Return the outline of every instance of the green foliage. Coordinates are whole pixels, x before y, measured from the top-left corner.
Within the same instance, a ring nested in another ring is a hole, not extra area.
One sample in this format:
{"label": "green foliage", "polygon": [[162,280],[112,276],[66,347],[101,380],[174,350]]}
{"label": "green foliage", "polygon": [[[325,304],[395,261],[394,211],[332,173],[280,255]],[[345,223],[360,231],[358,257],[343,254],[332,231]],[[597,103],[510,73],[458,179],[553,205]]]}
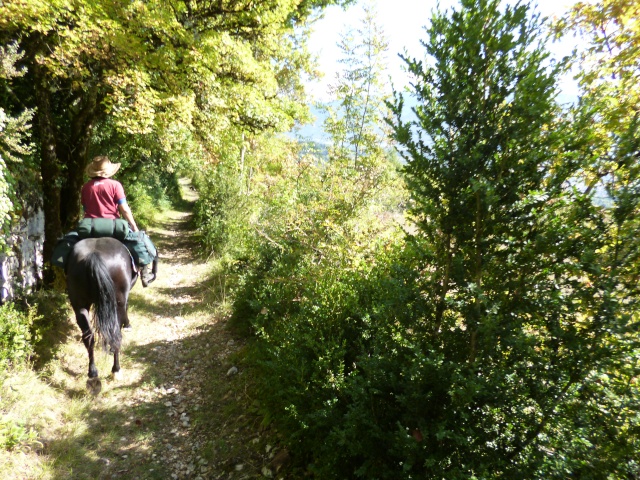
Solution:
{"label": "green foliage", "polygon": [[[387,164],[378,156],[372,170],[353,164],[350,147],[322,162],[301,154],[291,163],[282,161],[277,175],[260,194],[261,204],[251,217],[256,233],[251,256],[240,264],[233,320],[258,337],[251,357],[260,368],[260,400],[268,421],[275,421],[298,461],[319,478],[592,478],[633,478],[639,474],[636,453],[640,444],[638,304],[638,213],[637,125],[631,120],[615,130],[595,121],[604,104],[562,112],[555,103],[557,67],[550,62],[542,41],[543,27],[525,5],[504,6],[489,0],[463,0],[460,10],[434,14],[425,45],[429,58],[425,61],[406,59],[418,105],[408,117],[402,96],[396,96],[392,126],[406,164],[404,171],[410,190],[410,213],[417,227],[404,237],[381,219],[394,210],[384,199],[395,184]],[[608,195],[607,208],[596,198],[596,177]],[[584,107],[596,105],[585,98]]]}
{"label": "green foliage", "polygon": [[[570,113],[578,134],[574,140],[571,158],[581,160],[575,174],[583,193],[572,206],[574,213],[582,210],[580,244],[580,265],[585,272],[586,285],[580,285],[585,297],[575,309],[596,325],[586,348],[592,355],[587,361],[582,354],[580,361],[585,365],[590,360],[593,366],[572,398],[567,401],[562,420],[544,441],[555,450],[562,444],[564,461],[577,475],[593,478],[601,471],[610,472],[610,478],[638,477],[640,469],[633,453],[638,447],[638,362],[637,307],[640,261],[637,254],[640,211],[637,192],[640,187],[638,156],[640,145],[638,110],[640,103],[637,76],[640,59],[638,48],[637,2],[622,0],[609,0],[593,5],[578,3],[561,23],[566,33],[581,32],[588,41],[581,43],[576,59],[582,65],[578,78],[582,91],[580,99]],[[556,462],[547,459],[542,476],[559,478]],[[607,207],[593,207],[594,202]],[[584,335],[589,331],[583,328],[580,334]]]}
{"label": "green foliage", "polygon": [[35,293],[26,298],[20,303],[7,303],[0,306],[0,364],[3,368],[20,365],[33,360],[41,364],[52,357],[57,348],[61,345],[61,340],[57,336],[60,332],[60,327],[48,319],[54,318],[59,319],[69,315],[68,299],[66,295],[59,292],[42,290]]}
{"label": "green foliage", "polygon": [[[467,0],[460,11],[434,15],[425,47],[434,62],[406,61],[415,79],[416,121],[404,121],[400,96],[395,105],[395,137],[403,146],[408,181],[412,194],[412,211],[429,252],[423,289],[436,310],[426,320],[431,332],[422,339],[423,350],[443,362],[437,369],[448,397],[413,406],[416,419],[425,410],[438,413],[422,420],[418,428],[426,445],[412,463],[412,471],[423,471],[431,476],[453,478],[521,475],[535,478],[603,471],[622,477],[633,471],[631,452],[639,438],[623,434],[638,427],[635,413],[610,428],[624,440],[610,442],[606,451],[580,449],[603,434],[599,408],[579,410],[576,404],[605,405],[612,391],[623,392],[622,385],[637,375],[638,340],[631,333],[639,320],[633,312],[637,287],[627,281],[627,274],[639,268],[632,256],[617,257],[616,209],[608,210],[595,204],[592,189],[581,190],[574,185],[592,158],[576,156],[575,145],[587,144],[588,130],[568,131],[567,123],[556,121],[554,72],[547,66],[545,50],[538,46],[539,24],[527,18],[527,6],[499,8],[497,1]],[[593,377],[618,378],[605,388],[583,388]],[[623,222],[636,223],[635,215],[626,207]],[[631,389],[612,402],[628,403]],[[624,373],[620,366],[631,360],[633,367]],[[546,451],[572,461],[552,460]],[[554,435],[558,431],[573,432],[573,437]]]}
{"label": "green foliage", "polygon": [[[23,165],[23,158],[31,153],[31,147],[28,141],[30,132],[29,127],[32,111],[25,110],[15,116],[8,115],[2,107],[0,102],[0,230],[3,234],[0,238],[0,252],[6,248],[5,239],[10,230],[12,215],[18,209],[17,205],[21,203],[19,196],[24,189],[24,182],[33,178],[29,171],[29,165]],[[0,81],[5,81],[9,79],[22,76],[24,72],[16,69],[15,64],[21,58],[16,43],[12,43],[5,48],[0,45]]]}
{"label": "green foliage", "polygon": [[246,224],[246,219],[249,213],[250,206],[247,198],[242,192],[242,183],[237,171],[224,164],[217,165],[211,175],[197,181],[199,196],[195,210],[195,219],[201,240],[209,252],[217,252],[221,257],[227,252],[242,248],[246,233],[242,231]]}
{"label": "green foliage", "polygon": [[[397,174],[396,165],[380,151],[364,156],[355,164],[352,156],[332,156],[327,162],[306,149],[269,147],[270,155],[265,152],[266,143],[258,142],[248,158],[258,158],[246,200],[253,206],[239,219],[249,223],[245,253],[230,263],[240,285],[236,286],[232,323],[257,337],[252,356],[260,369],[260,395],[263,411],[287,436],[288,447],[301,458],[310,461],[317,458],[324,467],[314,467],[318,473],[330,478],[329,472],[344,472],[350,461],[324,441],[349,406],[342,394],[349,395],[348,382],[358,358],[369,354],[375,329],[381,328],[389,311],[401,311],[397,302],[416,292],[400,291],[404,281],[388,277],[396,267],[390,259],[400,255],[396,243],[402,233],[392,222],[400,216],[399,204],[404,200],[404,187]],[[224,195],[219,213],[225,212]],[[220,185],[222,178],[211,183]]]}
{"label": "green foliage", "polygon": [[[349,4],[349,0],[313,0],[298,2],[273,0],[240,3],[226,0],[217,3],[148,1],[121,2],[116,0],[43,2],[30,0],[0,4],[0,45],[20,44],[24,74],[1,83],[0,104],[18,111],[24,105],[35,112],[33,135],[40,157],[37,167],[41,176],[45,222],[44,258],[49,259],[55,240],[76,223],[81,212],[79,193],[84,180],[83,171],[92,154],[118,150],[111,158],[133,166],[135,154],[144,150],[147,162],[168,174],[199,169],[212,153],[225,149],[224,139],[240,131],[255,134],[266,131],[285,131],[307,115],[301,78],[314,72],[311,59],[305,47],[308,17],[330,4]],[[135,203],[136,216],[143,217],[157,206],[157,189],[150,193],[143,178],[138,185],[125,185]],[[52,284],[51,271],[45,270],[45,283]]]}
{"label": "green foliage", "polygon": [[217,256],[243,260],[252,255],[251,251],[255,234],[255,223],[263,204],[263,179],[269,177],[272,169],[278,170],[279,158],[288,156],[292,147],[285,138],[275,135],[249,135],[235,129],[231,129],[219,139],[219,147],[216,152],[216,158],[199,170],[193,172],[194,184],[199,193],[199,199],[196,204],[195,215],[199,233],[209,253]]}
{"label": "green foliage", "polygon": [[37,314],[36,307],[29,307],[25,310],[18,309],[14,304],[8,303],[0,306],[0,366],[5,368],[9,365],[14,365],[26,362],[30,358],[34,351],[34,344],[39,338],[39,333],[33,331],[33,324],[40,318]]}
{"label": "green foliage", "polygon": [[[426,306],[421,299],[419,290],[412,287],[420,273],[410,266],[414,252],[402,245],[395,233],[372,242],[377,232],[366,230],[350,245],[335,245],[322,251],[322,257],[309,255],[294,263],[286,253],[275,260],[270,271],[253,291],[254,320],[252,324],[260,340],[254,353],[260,372],[261,399],[268,416],[286,434],[289,447],[320,478],[349,478],[358,468],[364,478],[392,478],[392,469],[388,465],[389,450],[397,436],[394,382],[399,357],[407,351],[402,336],[410,325],[406,323],[408,316],[418,315]],[[384,357],[384,370],[376,370],[377,365]],[[376,378],[378,371],[384,378]],[[239,312],[246,316],[247,309]]]}
{"label": "green foliage", "polygon": [[9,450],[27,448],[31,447],[33,445],[42,445],[37,441],[38,435],[35,430],[26,427],[9,419],[0,419],[0,449]]}
{"label": "green foliage", "polygon": [[127,201],[131,207],[138,225],[142,229],[150,225],[158,213],[169,208],[171,204],[179,200],[179,188],[178,179],[175,173],[157,169],[151,164],[143,164],[136,168],[125,171],[119,177],[120,181],[126,186]]}
{"label": "green foliage", "polygon": [[384,102],[388,97],[388,82],[384,75],[386,68],[385,56],[388,49],[388,43],[375,19],[377,14],[371,4],[364,6],[360,27],[343,34],[338,45],[344,56],[339,60],[344,66],[344,70],[338,76],[335,83],[330,88],[333,103],[339,103],[336,108],[330,104],[323,107],[327,114],[324,124],[325,131],[331,135],[333,145],[330,150],[330,156],[334,159],[350,159],[354,166],[366,166],[377,158],[383,155],[384,147],[389,144],[381,126],[381,119],[386,118],[389,114]]}
{"label": "green foliage", "polygon": [[63,347],[67,338],[78,327],[74,324],[60,321],[60,319],[68,318],[72,314],[66,292],[66,285],[62,271],[58,279],[57,290],[39,290],[27,298],[28,303],[34,307],[36,316],[31,328],[31,342],[33,352],[31,366],[36,369],[43,367],[57,355],[59,349]]}

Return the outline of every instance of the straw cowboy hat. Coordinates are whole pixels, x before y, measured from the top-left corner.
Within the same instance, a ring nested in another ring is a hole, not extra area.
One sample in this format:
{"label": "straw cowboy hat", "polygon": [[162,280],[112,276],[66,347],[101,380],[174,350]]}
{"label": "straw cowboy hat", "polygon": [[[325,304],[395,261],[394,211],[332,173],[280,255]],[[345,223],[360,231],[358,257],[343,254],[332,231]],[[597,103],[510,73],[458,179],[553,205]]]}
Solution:
{"label": "straw cowboy hat", "polygon": [[112,163],[107,156],[96,156],[89,165],[85,169],[86,174],[91,178],[95,177],[99,177],[108,178],[112,176],[117,172],[120,167],[121,163]]}

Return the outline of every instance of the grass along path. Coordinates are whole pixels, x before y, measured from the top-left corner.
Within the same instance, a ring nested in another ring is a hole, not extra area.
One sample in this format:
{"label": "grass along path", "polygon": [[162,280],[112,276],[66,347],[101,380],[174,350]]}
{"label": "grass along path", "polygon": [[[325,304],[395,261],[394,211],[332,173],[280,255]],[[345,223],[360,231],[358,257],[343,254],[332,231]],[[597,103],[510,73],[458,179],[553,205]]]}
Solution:
{"label": "grass along path", "polygon": [[19,446],[10,450],[0,450],[0,478],[7,479],[231,479],[272,477],[286,453],[274,447],[274,434],[263,429],[247,392],[251,377],[241,364],[242,340],[233,336],[225,324],[223,281],[214,265],[199,257],[190,224],[191,193],[180,210],[167,212],[157,226],[149,231],[160,252],[159,278],[145,290],[138,281],[132,292],[129,308],[132,330],[124,332],[123,352],[121,357],[122,377],[118,382],[109,377],[113,357],[102,351],[97,352],[97,364],[103,384],[102,392],[96,397],[89,396],[85,387],[88,364],[86,352],[80,340],[80,331],[71,317],[59,319],[58,334],[67,339],[53,359],[38,372],[27,370],[0,373],[2,388],[0,406],[3,422],[16,428]]}

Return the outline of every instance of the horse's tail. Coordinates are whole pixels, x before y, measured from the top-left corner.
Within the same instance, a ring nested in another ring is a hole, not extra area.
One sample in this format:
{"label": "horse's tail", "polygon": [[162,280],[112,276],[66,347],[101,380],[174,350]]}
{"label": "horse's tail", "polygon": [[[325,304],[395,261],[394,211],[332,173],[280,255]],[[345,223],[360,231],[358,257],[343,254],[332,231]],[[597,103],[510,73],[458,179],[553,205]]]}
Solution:
{"label": "horse's tail", "polygon": [[88,283],[90,290],[91,296],[94,300],[93,324],[96,332],[106,346],[110,345],[115,350],[119,350],[121,346],[121,334],[117,310],[117,303],[115,287],[108,270],[102,258],[95,252],[92,252],[86,256],[85,262],[88,268]]}

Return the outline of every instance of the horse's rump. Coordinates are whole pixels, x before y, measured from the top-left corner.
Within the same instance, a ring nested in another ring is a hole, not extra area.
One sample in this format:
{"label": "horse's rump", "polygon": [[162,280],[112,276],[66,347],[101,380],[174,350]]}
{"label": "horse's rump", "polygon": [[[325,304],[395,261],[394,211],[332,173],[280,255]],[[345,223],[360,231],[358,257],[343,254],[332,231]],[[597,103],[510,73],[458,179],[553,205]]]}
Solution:
{"label": "horse's rump", "polygon": [[93,305],[93,324],[95,332],[105,343],[116,349],[120,348],[121,340],[120,323],[118,317],[118,296],[125,302],[130,289],[133,272],[128,250],[117,240],[110,238],[103,238],[95,239],[91,238],[80,241],[74,247],[70,255],[67,267],[67,284],[69,296],[74,311],[85,309],[89,311]]}

